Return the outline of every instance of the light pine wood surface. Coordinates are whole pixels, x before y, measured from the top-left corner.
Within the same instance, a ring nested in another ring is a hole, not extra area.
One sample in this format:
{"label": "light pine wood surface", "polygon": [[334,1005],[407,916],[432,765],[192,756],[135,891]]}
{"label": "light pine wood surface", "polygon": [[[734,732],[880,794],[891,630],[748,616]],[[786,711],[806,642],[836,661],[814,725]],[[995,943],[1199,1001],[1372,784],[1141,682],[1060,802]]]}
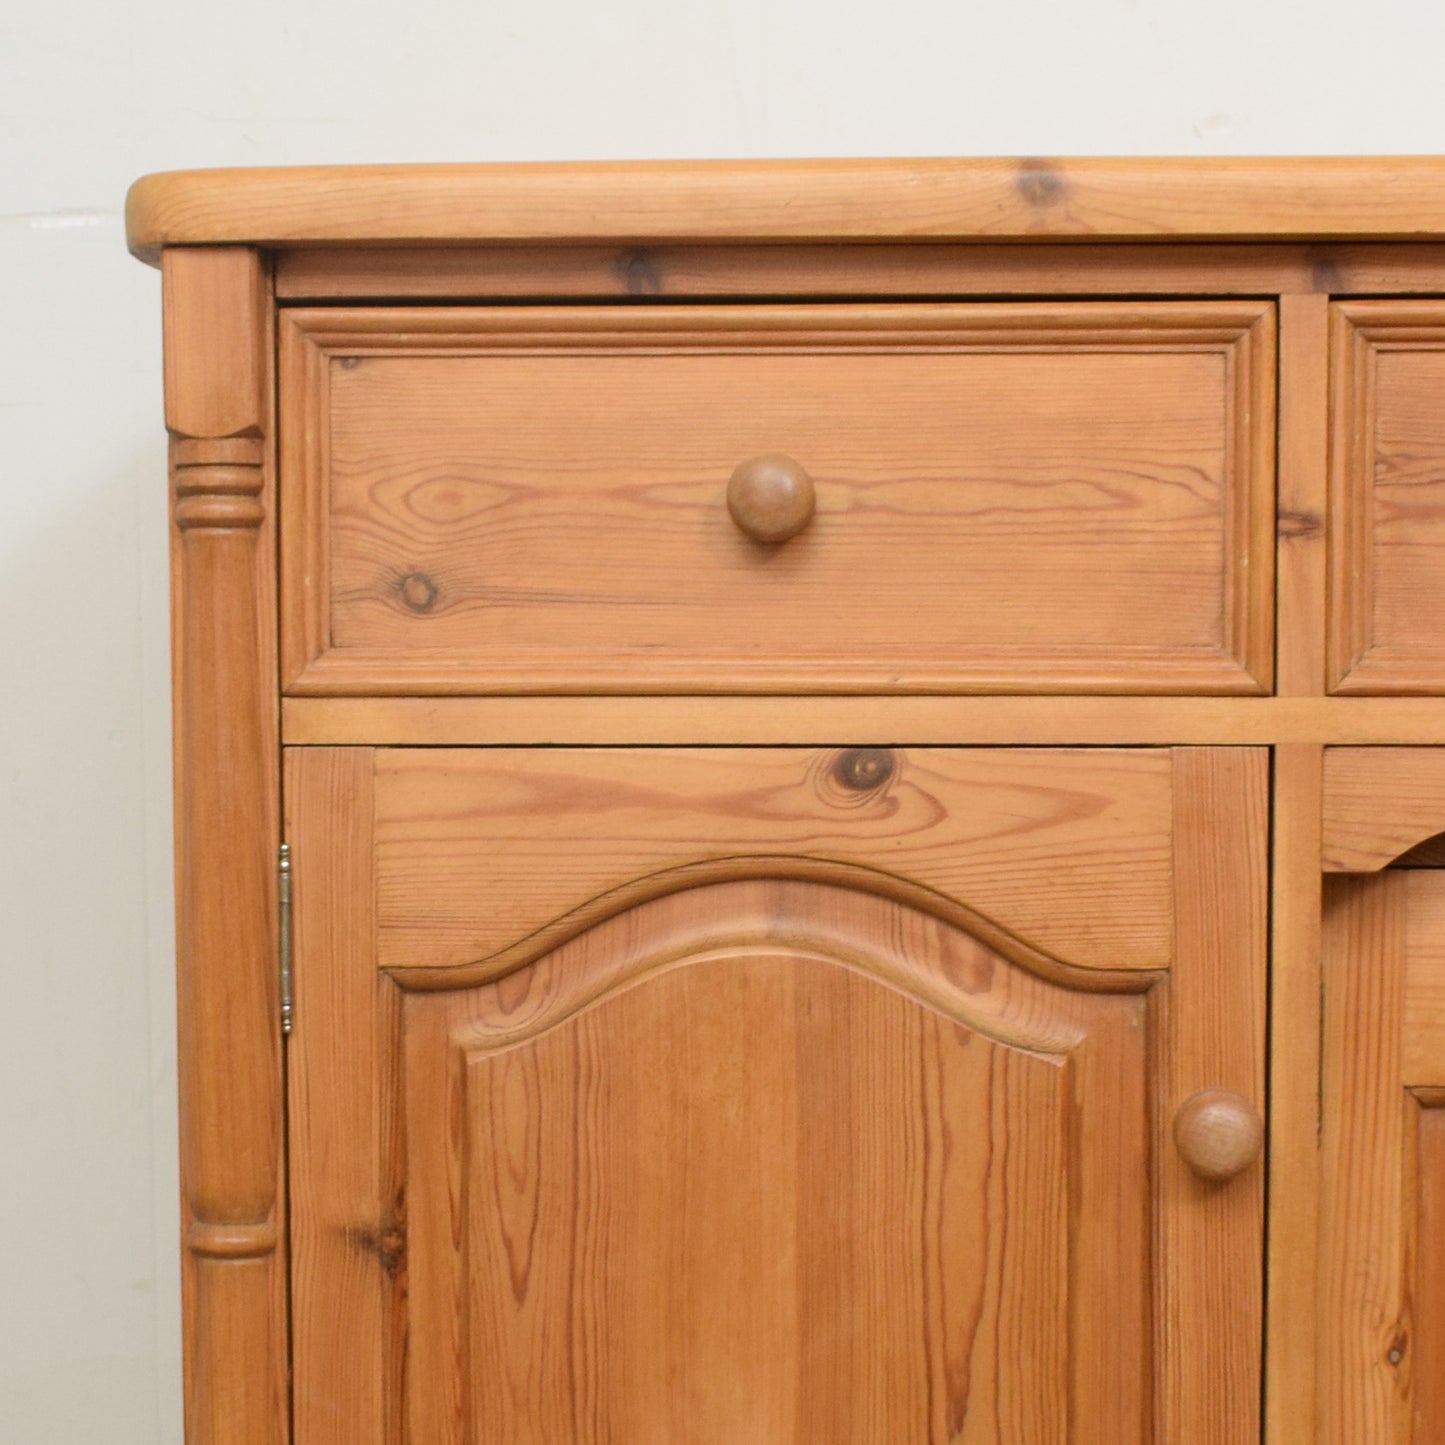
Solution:
{"label": "light pine wood surface", "polygon": [[[847,876],[768,876],[765,863],[715,876],[674,869],[667,893],[651,888],[565,932],[540,931],[501,968],[437,978],[383,961],[384,900],[404,865],[382,839],[388,816],[425,817],[432,779],[395,753],[301,748],[288,754],[288,803],[297,839],[297,927],[310,962],[300,995],[291,1076],[297,1232],[294,1249],[301,1439],[322,1441],[776,1440],[1238,1439],[1258,1408],[1263,1168],[1222,1184],[1202,1180],[1150,1127],[1214,1084],[1263,1108],[1265,753],[1184,749],[1157,756],[1173,773],[1166,810],[1134,825],[1173,860],[1175,930],[1160,967],[1121,978],[1080,968],[1050,980],[1029,941],[963,921],[943,900],[858,886]],[[546,817],[553,872],[607,836],[627,849],[641,817],[699,813],[687,780],[717,768],[769,813],[775,756],[743,748],[714,755],[571,755],[568,791],[588,799],[591,822],[537,802],[526,756],[459,754],[501,811],[456,813],[471,831],[527,848],[536,817]],[[1012,766],[1052,799],[1072,760],[1078,796],[1095,790],[1100,754],[1026,755]],[[952,768],[952,807],[994,810],[987,768],[963,754]],[[826,772],[878,786],[878,764],[823,755]],[[887,825],[869,832],[879,869],[898,868]],[[471,891],[476,936],[492,928],[487,895]],[[699,853],[685,830],[671,846],[680,865]],[[865,822],[845,788],[830,805]],[[724,811],[714,857],[738,830]],[[1100,891],[1128,885],[1123,859]]]}
{"label": "light pine wood surface", "polygon": [[1405,1442],[1411,1439],[1404,1349],[1413,1343],[1408,1319],[1406,1261],[1411,1219],[1404,1196],[1408,1122],[1400,1053],[1407,873],[1389,870],[1377,876],[1329,878],[1324,908],[1321,1135],[1320,1283],[1322,1314],[1318,1386],[1320,1440],[1331,1445],[1352,1445],[1358,1441]]}
{"label": "light pine wood surface", "polygon": [[[1249,693],[1267,690],[1272,672],[1273,309],[1256,302],[1185,305],[590,309],[287,312],[280,368],[288,492],[284,581],[286,673],[291,693],[1079,690]],[[790,540],[761,545],[738,526],[728,507],[729,476],[759,454],[782,454],[813,479],[816,515]]]}
{"label": "light pine wood surface", "polygon": [[1332,499],[1334,573],[1331,594],[1332,682],[1337,690],[1355,693],[1439,693],[1445,685],[1445,571],[1440,560],[1445,542],[1445,422],[1441,421],[1440,398],[1445,391],[1445,303],[1378,301],[1345,303],[1334,308],[1334,358],[1335,376]]}
{"label": "light pine wood surface", "polygon": [[1430,1366],[1445,1357],[1445,1089],[1412,1089],[1412,1108],[1407,1109],[1414,1127],[1414,1154],[1410,1176],[1416,1220],[1416,1275],[1415,1348],[1417,1361],[1428,1362],[1412,1372],[1415,1441],[1426,1441],[1445,1432],[1445,1372]]}
{"label": "light pine wood surface", "polygon": [[1445,1277],[1438,1237],[1445,1183],[1441,1106],[1445,1101],[1445,992],[1442,975],[1445,875],[1436,869],[1389,869],[1374,875],[1330,878],[1327,885],[1324,940],[1325,1000],[1321,1252],[1322,1319],[1319,1417],[1324,1441],[1374,1441],[1421,1445],[1445,1436],[1445,1403],[1439,1387],[1439,1350],[1445,1342]]}
{"label": "light pine wood surface", "polygon": [[1182,1107],[1203,1089],[1227,1089],[1247,1111],[1264,1110],[1267,959],[1267,758],[1260,749],[1171,749],[1173,795],[1171,838],[1174,926],[1166,1031],[1154,1041],[1161,1090],[1153,1108],[1157,1216],[1156,1251],[1156,1440],[1223,1444],[1253,1435],[1260,1413],[1260,1356],[1254,1345],[1262,1336],[1264,1170],[1259,1162],[1223,1182],[1200,1178],[1166,1135]]}
{"label": "light pine wood surface", "polygon": [[1390,158],[1213,158],[1207,159],[1025,158],[317,167],[159,173],[138,180],[127,197],[127,236],[133,253],[153,261],[164,246],[243,242],[256,245],[489,241],[730,240],[1038,239],[1054,237],[1417,240],[1445,236],[1445,160],[1413,156]]}
{"label": "light pine wood surface", "polygon": [[[291,1158],[292,1368],[302,1387],[293,1393],[293,1439],[312,1445],[347,1445],[399,1436],[384,1406],[399,1395],[399,1374],[378,1366],[382,1335],[401,1261],[403,1200],[389,1187],[384,1165],[395,1143],[374,1127],[376,1100],[391,1095],[396,1083],[385,1039],[395,1033],[395,991],[370,967],[375,935],[370,749],[286,750],[287,833],[298,856],[309,860],[295,875],[294,948],[304,966],[297,971],[295,1010],[306,1026],[295,1030],[288,1051],[289,1142]],[[355,966],[316,970],[311,959],[355,960]],[[344,1049],[326,1046],[326,1031],[348,1041]],[[326,1347],[344,1328],[348,1348]]]}
{"label": "light pine wood surface", "polygon": [[1325,753],[1325,796],[1323,826],[1323,865],[1326,872],[1377,872],[1445,828],[1445,748],[1396,748],[1388,749],[1333,747]]}
{"label": "light pine wood surface", "polygon": [[388,301],[396,298],[462,300],[598,298],[644,300],[798,298],[1069,296],[1204,296],[1313,295],[1326,305],[1329,296],[1435,293],[1445,290],[1445,260],[1438,246],[1405,244],[1212,245],[1032,241],[1026,245],[912,243],[827,245],[793,242],[713,244],[645,244],[624,240],[614,244],[367,247],[337,244],[276,252],[276,295],[287,300]]}
{"label": "light pine wood surface", "polygon": [[282,701],[283,735],[287,744],[436,745],[772,743],[825,744],[843,737],[860,744],[1093,745],[1219,744],[1226,745],[1430,744],[1445,730],[1445,699],[1124,697],[1066,696],[830,697],[723,697],[719,696],[382,698],[288,697]]}
{"label": "light pine wood surface", "polygon": [[1268,1151],[1269,1165],[1265,1406],[1265,1439],[1271,1442],[1314,1441],[1317,1415],[1316,1362],[1321,1333],[1316,1256],[1319,1220],[1321,1106],[1320,1071],[1322,993],[1320,932],[1322,899],[1321,844],[1325,749],[1313,743],[1293,743],[1274,748],[1271,919]]}
{"label": "light pine wood surface", "polygon": [[164,270],[166,423],[171,436],[174,713],[177,865],[178,1038],[187,1440],[192,1445],[272,1445],[288,1436],[281,1049],[277,1028],[275,859],[279,841],[276,668],[275,485],[270,461],[271,327],[267,276],[255,253],[242,247],[168,254]]}
{"label": "light pine wood surface", "polygon": [[1279,301],[1279,437],[1276,518],[1277,551],[1276,690],[1283,697],[1318,697],[1325,685],[1327,463],[1329,402],[1328,300],[1317,294],[1287,294]]}
{"label": "light pine wood surface", "polygon": [[1402,1079],[1407,1088],[1445,1089],[1445,877],[1437,867],[1406,870],[1405,971],[1401,1003]]}
{"label": "light pine wood surface", "polygon": [[[163,267],[174,591],[178,992],[187,1441],[211,1445],[898,1441],[1423,1445],[1445,1435],[1445,661],[1439,493],[1445,473],[1445,160],[961,161],[318,169],[147,177],[131,194],[131,245]],[[294,853],[295,1031],[281,1037],[276,849]]]}
{"label": "light pine wood surface", "polygon": [[[974,915],[973,927],[1003,929],[1061,965],[1113,972],[1163,967],[1171,952],[1171,770],[1168,752],[920,749],[720,749],[383,750],[376,763],[377,945],[380,966],[411,971],[468,967],[473,977],[494,972],[678,881],[768,870],[851,877],[857,886],[916,897],[925,891]],[[879,781],[864,787],[849,779],[860,758],[874,764]],[[477,910],[478,879],[487,879],[488,906]]]}
{"label": "light pine wood surface", "polygon": [[[1439,866],[1439,835],[1445,832],[1445,802],[1435,784],[1440,762],[1434,749],[1345,749],[1328,750],[1324,777],[1325,867],[1343,870],[1325,878],[1323,925],[1319,1199],[1318,1417],[1322,1440],[1419,1445],[1445,1437],[1445,1400],[1438,1386],[1440,1350],[1445,1341],[1445,1276],[1437,1237],[1445,1179],[1441,1146],[1445,1082],[1445,873]],[[1367,788],[1376,814],[1407,820],[1396,832],[1369,826],[1363,801]]]}

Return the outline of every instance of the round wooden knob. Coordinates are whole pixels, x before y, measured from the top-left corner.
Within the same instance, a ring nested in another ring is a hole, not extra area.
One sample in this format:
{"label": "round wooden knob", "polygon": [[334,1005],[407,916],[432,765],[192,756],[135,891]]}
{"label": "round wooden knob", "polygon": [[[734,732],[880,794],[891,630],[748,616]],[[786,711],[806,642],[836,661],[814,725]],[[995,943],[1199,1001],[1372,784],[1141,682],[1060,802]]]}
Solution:
{"label": "round wooden knob", "polygon": [[750,537],[759,542],[776,543],[792,537],[804,529],[812,518],[815,507],[815,489],[811,478],[797,462],[782,454],[764,454],[742,462],[732,472],[727,491],[728,509],[737,526]]}
{"label": "round wooden knob", "polygon": [[1207,1180],[1224,1180],[1234,1177],[1256,1161],[1261,1151],[1264,1134],[1263,1124],[1258,1113],[1247,1099],[1230,1090],[1210,1089],[1194,1094],[1180,1107],[1174,1120],[1174,1136],[1179,1152],[1194,1173]]}

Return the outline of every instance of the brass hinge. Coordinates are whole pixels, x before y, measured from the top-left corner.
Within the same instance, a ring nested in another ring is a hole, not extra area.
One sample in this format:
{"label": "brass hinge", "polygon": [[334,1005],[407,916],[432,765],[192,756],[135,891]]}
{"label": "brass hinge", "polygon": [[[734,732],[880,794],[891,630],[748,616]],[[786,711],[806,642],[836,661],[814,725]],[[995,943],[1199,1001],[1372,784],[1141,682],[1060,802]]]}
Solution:
{"label": "brass hinge", "polygon": [[278,870],[280,1023],[282,1036],[289,1035],[292,1029],[293,1015],[291,894],[291,865],[289,844],[283,843],[279,847]]}

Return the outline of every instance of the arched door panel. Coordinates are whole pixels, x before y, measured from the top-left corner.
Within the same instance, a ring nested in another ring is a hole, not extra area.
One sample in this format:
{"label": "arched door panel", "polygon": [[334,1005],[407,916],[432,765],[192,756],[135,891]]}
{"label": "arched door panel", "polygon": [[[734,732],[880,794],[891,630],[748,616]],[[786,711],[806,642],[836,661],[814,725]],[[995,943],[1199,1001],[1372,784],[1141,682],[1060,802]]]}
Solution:
{"label": "arched door panel", "polygon": [[[693,850],[623,902],[453,964],[461,905],[443,898],[435,953],[413,902],[414,966],[380,966],[378,940],[396,854],[380,846],[374,759],[309,749],[289,773],[296,857],[298,1002],[291,1077],[297,1441],[689,1444],[1164,1440],[1197,1418],[1196,1440],[1233,1440],[1228,1414],[1198,1406],[1218,1371],[1249,1381],[1258,1357],[1260,1195],[1257,1178],[1204,1187],[1181,1166],[1166,1132],[1175,1096],[1192,1081],[1258,1087],[1253,989],[1224,979],[1222,945],[1239,945],[1244,972],[1258,965],[1262,838],[1167,900],[1173,955],[1157,969],[1088,967],[1044,951],[951,896],[889,873],[886,842],[862,861],[810,857],[784,877],[773,840],[745,877],[742,837],[713,882]],[[1179,804],[1158,835],[1115,846],[1121,870],[1135,844],[1179,861],[1241,841],[1262,817],[1262,773],[1244,752],[1222,773],[1203,755],[1138,753],[1101,759],[1120,777],[1135,757],[1150,788],[1163,757]],[[600,848],[558,827],[554,891]],[[961,776],[981,762],[922,754],[903,763]],[[601,812],[618,788],[615,756],[595,779],[590,806]],[[1036,821],[1022,824],[1037,855],[1070,846]],[[1038,791],[1059,791],[1063,754],[1040,763]],[[494,811],[473,848],[507,853]],[[657,788],[656,756],[637,753],[637,790]],[[485,937],[488,877],[476,877],[476,937]],[[1076,796],[1088,793],[1093,755],[1077,754]],[[1239,1026],[1244,1048],[1196,1046]],[[727,767],[746,784],[749,754],[733,749]],[[956,865],[959,879],[980,868],[982,848]],[[583,777],[589,760],[580,749],[565,764]]]}

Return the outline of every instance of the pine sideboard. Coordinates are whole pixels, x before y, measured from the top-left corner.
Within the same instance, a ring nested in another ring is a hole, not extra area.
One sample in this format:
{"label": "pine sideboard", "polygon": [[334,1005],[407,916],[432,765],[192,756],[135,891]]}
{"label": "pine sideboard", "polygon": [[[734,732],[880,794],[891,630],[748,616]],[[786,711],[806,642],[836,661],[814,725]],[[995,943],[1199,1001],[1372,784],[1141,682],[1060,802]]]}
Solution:
{"label": "pine sideboard", "polygon": [[1415,1445],[1445,1439],[1445,161],[1387,160],[789,162],[324,168],[155,174],[131,189],[130,248],[162,269],[172,562],[186,1437],[196,1445],[898,1445],[925,1442]]}

